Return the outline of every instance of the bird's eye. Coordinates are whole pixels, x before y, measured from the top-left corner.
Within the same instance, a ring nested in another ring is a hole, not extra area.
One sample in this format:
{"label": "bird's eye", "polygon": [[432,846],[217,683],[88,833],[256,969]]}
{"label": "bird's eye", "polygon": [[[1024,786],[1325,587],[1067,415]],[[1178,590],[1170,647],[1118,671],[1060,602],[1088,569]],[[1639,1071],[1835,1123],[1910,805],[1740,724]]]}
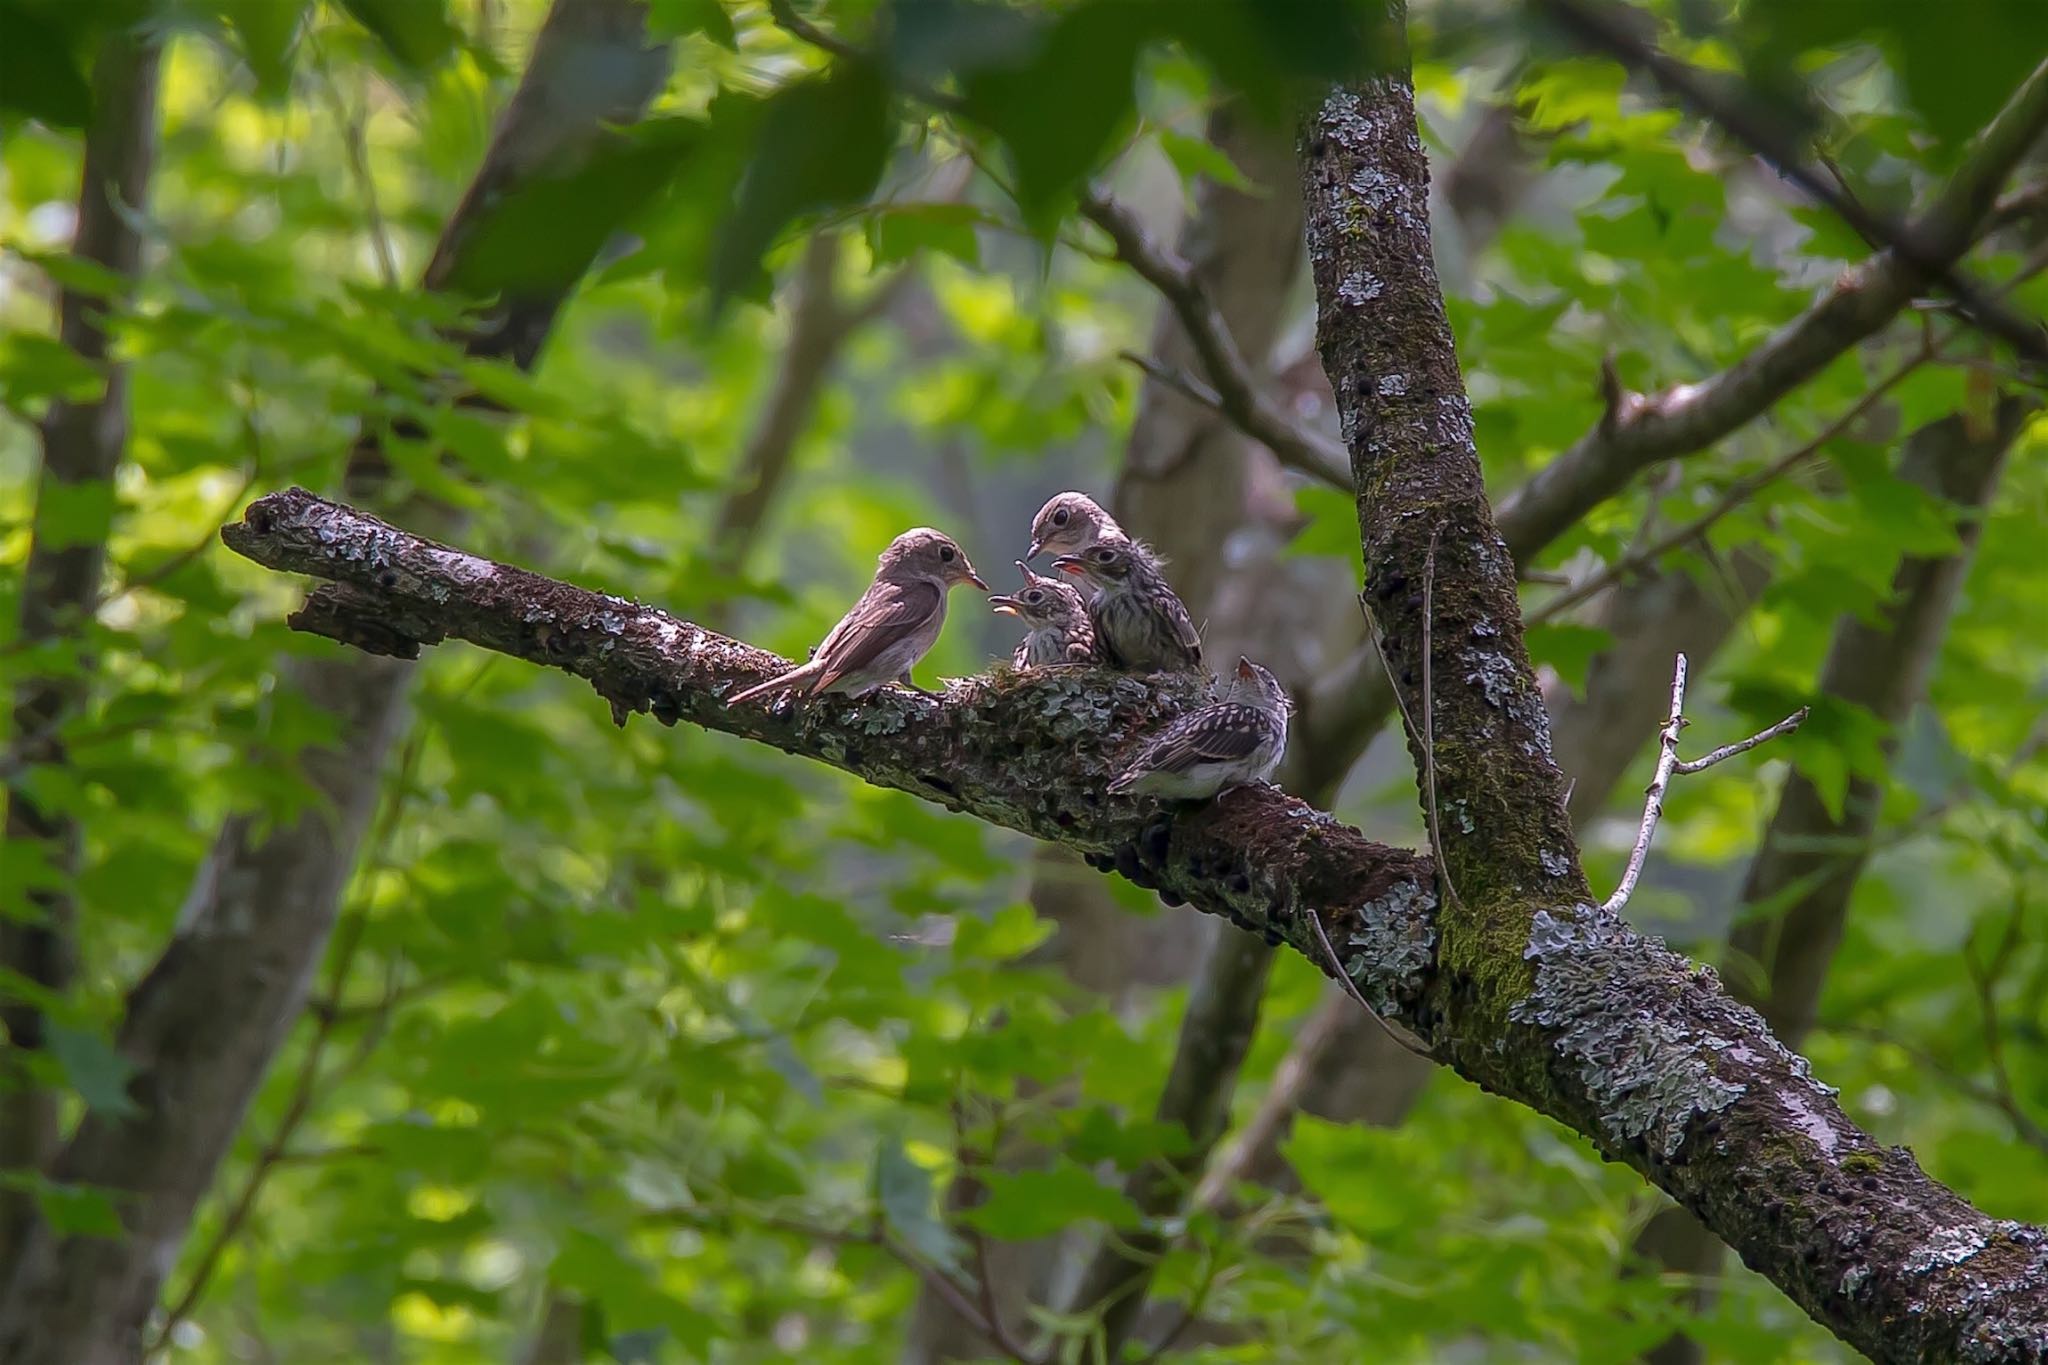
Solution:
{"label": "bird's eye", "polygon": [[1052,520],[1055,526],[1065,526],[1070,519],[1071,514],[1068,509],[1062,508],[1055,511]]}
{"label": "bird's eye", "polygon": [[1043,602],[1044,596],[1041,591],[1035,589],[1026,593],[1023,600],[1032,605],[1037,605]]}
{"label": "bird's eye", "polygon": [[949,546],[940,547],[939,556],[942,562],[952,562],[955,557],[955,551]]}
{"label": "bird's eye", "polygon": [[1105,547],[1097,549],[1093,555],[1096,562],[1106,565],[1111,564],[1115,558],[1115,552]]}

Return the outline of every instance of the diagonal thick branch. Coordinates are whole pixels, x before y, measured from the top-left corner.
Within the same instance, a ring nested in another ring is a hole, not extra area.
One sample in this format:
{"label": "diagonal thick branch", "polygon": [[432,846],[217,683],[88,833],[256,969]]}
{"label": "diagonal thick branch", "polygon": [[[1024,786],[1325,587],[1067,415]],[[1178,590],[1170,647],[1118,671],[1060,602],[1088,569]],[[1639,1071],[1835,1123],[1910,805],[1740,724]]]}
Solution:
{"label": "diagonal thick branch", "polygon": [[[1565,1122],[1669,1191],[1824,1322],[1882,1361],[1971,1340],[1984,1360],[2027,1359],[2048,1336],[2048,1233],[1987,1217],[1848,1121],[1828,1088],[1706,973],[1577,898],[1511,893],[1526,906],[1510,965],[1460,949],[1437,904],[1429,858],[1383,845],[1274,788],[1242,789],[1178,815],[1103,794],[1123,749],[1193,700],[1193,685],[1086,671],[995,674],[953,682],[938,701],[891,687],[858,702],[829,697],[807,709],[726,708],[723,698],[788,666],[775,656],[644,606],[461,553],[296,488],[261,499],[222,538],[259,564],[328,579],[327,605],[294,623],[366,648],[403,654],[455,638],[585,678],[622,719],[640,711],[748,738],[1082,852],[1094,862],[1282,941],[1325,969],[1310,917],[1320,918],[1357,989],[1473,1080]],[[1473,914],[1510,893],[1476,866],[1459,881]]]}
{"label": "diagonal thick branch", "polygon": [[[1384,636],[1394,687],[1410,715],[1425,715],[1435,743],[1408,727],[1417,773],[1433,765],[1442,858],[1460,897],[1438,911],[1428,1004],[1418,1029],[1435,1054],[1469,1077],[1570,1124],[1665,1189],[1820,1322],[1877,1360],[2039,1361],[2048,1349],[2048,1232],[1988,1218],[1850,1125],[1828,1089],[1711,975],[1635,935],[1612,914],[1592,906],[1565,809],[1567,785],[1551,756],[1547,716],[1522,639],[1514,560],[1486,500],[1465,389],[1433,264],[1426,191],[1428,175],[1406,73],[1331,95],[1302,133],[1302,176],[1309,248],[1319,303],[1318,339],[1352,459],[1370,606]],[[1345,287],[1360,277],[1380,282],[1371,292]]]}
{"label": "diagonal thick branch", "polygon": [[1702,451],[1746,424],[1887,324],[1929,283],[1922,261],[1957,262],[1968,251],[1994,209],[2000,188],[2048,126],[2048,61],[2023,82],[1975,142],[1941,191],[1907,227],[1918,247],[1913,259],[1887,250],[1845,271],[1810,307],[1726,370],[1699,382],[1677,385],[1654,395],[1621,393],[1596,425],[1501,503],[1498,526],[1517,562],[1526,563],[1589,510],[1620,491],[1637,473],[1657,462]]}

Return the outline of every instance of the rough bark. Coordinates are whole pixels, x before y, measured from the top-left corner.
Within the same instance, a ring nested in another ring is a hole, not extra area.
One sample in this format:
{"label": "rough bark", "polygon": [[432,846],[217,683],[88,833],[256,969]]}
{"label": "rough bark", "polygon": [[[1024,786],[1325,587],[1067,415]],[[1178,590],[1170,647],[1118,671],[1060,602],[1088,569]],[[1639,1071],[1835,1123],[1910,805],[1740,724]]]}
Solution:
{"label": "rough bark", "polygon": [[[77,527],[78,510],[103,497],[111,512],[112,480],[127,444],[127,368],[110,358],[106,313],[125,302],[65,287],[59,298],[59,339],[82,359],[99,367],[106,383],[98,397],[81,401],[53,400],[40,427],[42,458],[36,517],[22,583],[17,641],[27,648],[85,631],[103,588],[107,526]],[[120,27],[104,41],[94,66],[95,111],[86,132],[73,253],[130,286],[139,274],[142,246],[136,218],[145,208],[155,148],[160,47],[156,37]],[[0,965],[53,994],[67,990],[75,969],[76,878],[83,834],[72,812],[36,802],[27,783],[16,781],[5,791],[4,851],[0,862],[42,865],[20,904],[0,904]],[[41,1172],[55,1153],[58,1138],[58,1094],[36,1083],[23,1059],[44,1046],[44,1020],[32,1002],[8,1001],[0,1012],[10,1050],[0,1070],[0,1169]],[[85,656],[72,669],[23,677],[14,690],[12,740],[4,770],[11,774],[65,763],[63,728],[86,701],[93,667]],[[0,1266],[9,1262],[33,1205],[27,1195],[0,1193]]]}
{"label": "rough bark", "polygon": [[[1440,907],[1430,858],[1383,846],[1274,788],[1242,789],[1178,813],[1103,794],[1129,744],[1193,701],[1194,685],[1081,670],[1057,676],[1003,672],[952,684],[940,700],[896,689],[799,708],[726,707],[723,698],[789,667],[786,661],[650,609],[454,551],[296,489],[261,499],[223,535],[232,548],[270,567],[328,578],[327,605],[294,621],[369,648],[409,652],[454,637],[588,679],[622,722],[637,711],[742,736],[1073,849],[1202,910],[1269,934],[1322,965],[1311,915],[1321,920],[1356,987],[1467,1078],[1560,1120],[1673,1195],[1823,1323],[1877,1359],[2048,1360],[2048,1233],[1984,1214],[1851,1124],[1827,1088],[1712,976],[1586,903],[1561,804],[1563,779],[1543,756],[1544,724],[1514,618],[1465,614],[1513,595],[1506,552],[1466,541],[1448,562],[1471,581],[1449,588],[1436,649],[1465,666],[1439,670],[1438,739],[1465,770],[1441,777],[1440,788],[1490,814],[1510,804],[1494,784],[1533,786],[1546,808],[1503,823],[1511,842],[1449,822],[1445,849],[1461,900]],[[1354,264],[1400,279],[1385,253],[1410,248],[1403,289],[1421,319],[1405,343],[1456,381],[1441,311],[1425,307],[1426,222],[1399,227],[1422,163],[1407,87],[1393,83],[1368,97],[1334,96],[1309,136],[1309,184],[1379,166],[1398,189],[1370,209],[1372,231],[1344,236],[1345,187],[1312,198],[1310,247],[1321,280]],[[1357,454],[1375,546],[1421,550],[1396,500],[1423,491],[1472,538],[1490,535],[1468,435],[1438,429],[1434,399],[1382,417]],[[1341,396],[1356,395],[1370,352],[1339,319],[1326,339]]]}
{"label": "rough bark", "polygon": [[[326,941],[365,821],[376,799],[383,759],[401,725],[410,668],[394,659],[338,655],[307,660],[288,670],[290,683],[335,718],[338,741],[303,756],[303,774],[322,801],[287,825],[242,815],[227,821],[182,906],[174,938],[129,996],[117,1043],[137,1072],[130,1091],[141,1112],[122,1120],[89,1113],[54,1160],[54,1178],[115,1191],[127,1235],[115,1240],[66,1235],[33,1221],[0,1280],[0,1361],[10,1365],[110,1365],[136,1358],[142,1328],[203,1196],[278,1045],[298,1012]],[[470,354],[531,365],[561,302],[603,242],[602,222],[580,222],[589,251],[558,280],[485,278],[473,258],[492,216],[510,197],[570,175],[619,122],[633,120],[665,80],[666,54],[646,45],[643,7],[635,0],[559,0],[537,40],[531,64],[425,274],[426,286],[495,301],[462,338]],[[351,456],[351,486],[368,492],[384,484],[381,454],[366,440]]]}
{"label": "rough bark", "polygon": [[[1604,1059],[1577,1074],[1610,1122],[1653,1085],[1661,1114],[1621,1120],[1635,1135],[1663,1131],[1635,1164],[1723,1237],[1819,1320],[1876,1358],[2040,1359],[2048,1353],[2039,1233],[1926,1225],[1898,1251],[1914,1266],[1933,1259],[1958,1270],[1958,1291],[1945,1310],[1895,1299],[1897,1277],[1877,1273],[1842,1237],[1849,1225],[1898,1211],[1885,1191],[1893,1160],[1843,1132],[1830,1094],[1816,1085],[1824,1112],[1804,1098],[1782,1107],[1747,1082],[1734,1089],[1713,1067],[1673,1068],[1668,1049],[1708,1041],[1664,1016],[1667,1001],[1702,988],[1803,1078],[1806,1068],[1701,978],[1689,986],[1600,960],[1635,935],[1579,904],[1586,898],[1542,709],[1521,643],[1513,561],[1485,506],[1467,406],[1430,261],[1422,155],[1406,82],[1389,78],[1363,93],[1334,95],[1303,137],[1310,250],[1322,310],[1321,345],[1354,458],[1368,585],[1407,711],[1435,732],[1434,745],[1411,729],[1410,745],[1436,813],[1446,897],[1437,966],[1473,984],[1442,1044],[1461,1071],[1509,1094],[1540,1080],[1491,1046],[1525,1022],[1555,1028],[1559,1055],[1589,1046]],[[1992,1264],[2019,1266],[2027,1284],[2013,1295],[1985,1293]],[[1783,1124],[1778,1138],[1751,1146],[1759,1122]],[[1708,1047],[1751,1053],[1715,1027]],[[1804,1256],[1788,1265],[1786,1251],[1804,1242]],[[1678,1117],[1666,1105],[1687,1092]]]}
{"label": "rough bark", "polygon": [[[1739,905],[1756,916],[1736,923],[1722,970],[1734,995],[1758,1007],[1779,1038],[1795,1048],[1809,1030],[1846,923],[1851,895],[1870,855],[1884,796],[1884,782],[1867,774],[1851,777],[1840,817],[1833,815],[1811,781],[1796,771],[1788,777],[1760,848],[1746,873]],[[1895,736],[1923,697],[1974,550],[1984,508],[1995,490],[2006,454],[2034,403],[2007,398],[1983,430],[1959,414],[1923,426],[1907,441],[1900,477],[1943,497],[1962,514],[1957,552],[1937,558],[1905,557],[1894,578],[1892,599],[1875,622],[1846,617],[1834,634],[1819,683],[1822,695],[1866,709],[1887,728],[1886,757],[1895,749]],[[1683,1209],[1667,1208],[1654,1217],[1637,1243],[1637,1253],[1651,1264],[1695,1278],[1697,1302],[1706,1302],[1721,1258],[1722,1242]],[[1680,1365],[1702,1358],[1694,1341],[1674,1335],[1649,1355],[1658,1365]]]}

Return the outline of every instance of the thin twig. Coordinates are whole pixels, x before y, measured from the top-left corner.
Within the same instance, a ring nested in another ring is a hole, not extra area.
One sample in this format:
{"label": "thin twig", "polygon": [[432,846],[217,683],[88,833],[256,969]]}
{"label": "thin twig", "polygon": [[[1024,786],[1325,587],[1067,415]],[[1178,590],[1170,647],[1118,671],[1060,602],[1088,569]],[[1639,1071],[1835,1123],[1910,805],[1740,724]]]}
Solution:
{"label": "thin twig", "polygon": [[1674,770],[1677,775],[1688,775],[1702,771],[1730,758],[1797,729],[1810,712],[1807,707],[1802,708],[1764,730],[1746,738],[1713,750],[1699,759],[1679,761]]}
{"label": "thin twig", "polygon": [[1228,1146],[1211,1160],[1189,1202],[1190,1213],[1218,1209],[1259,1153],[1273,1144],[1280,1130],[1298,1109],[1300,1097],[1324,1056],[1343,1033],[1344,1022],[1351,1017],[1350,1002],[1342,993],[1326,993],[1321,1005],[1295,1035],[1293,1044],[1277,1065],[1261,1101]]}
{"label": "thin twig", "polygon": [[[978,1226],[968,1221],[965,1226],[975,1267],[976,1291],[986,1335],[993,1344],[1017,1360],[1029,1359],[1031,1354],[1010,1336],[995,1297],[995,1288],[986,1236]],[[956,1157],[963,1169],[981,1164],[967,1137],[964,1105],[956,1085],[950,1106],[955,1130]],[[992,1134],[991,1150],[1000,1149],[1000,1134]]]}
{"label": "thin twig", "polygon": [[1676,655],[1668,719],[1660,731],[1658,758],[1635,843],[1620,883],[1602,908],[1610,913],[1619,913],[1629,901],[1643,869],[1659,819],[1663,812],[1663,802],[1673,775],[1696,773],[1796,729],[1809,714],[1809,709],[1801,706],[1796,712],[1756,735],[1713,751],[1699,759],[1682,763],[1677,752],[1681,731],[1687,723],[1683,715],[1688,665],[1685,654]]}
{"label": "thin twig", "polygon": [[[1078,202],[1079,213],[1109,236],[1117,256],[1157,290],[1175,313],[1196,352],[1217,397],[1216,409],[1248,436],[1267,446],[1282,464],[1344,491],[1352,487],[1348,455],[1319,434],[1294,423],[1263,391],[1217,307],[1188,264],[1151,241],[1134,215],[1098,186],[1085,185]],[[775,23],[800,40],[843,60],[867,62],[875,59],[862,48],[818,27],[797,13],[791,0],[768,0]],[[958,116],[967,112],[960,98],[922,82],[906,83],[906,92],[933,108]],[[982,167],[978,152],[963,142],[969,157]],[[1003,181],[984,166],[993,183],[1003,186]]]}
{"label": "thin twig", "polygon": [[1631,552],[1567,590],[1545,600],[1525,617],[1527,624],[1547,622],[1629,576],[1651,566],[1669,552],[1700,540],[1716,524],[1764,489],[1817,455],[1864,415],[1891,389],[1933,358],[1954,333],[1938,342],[1925,341],[1915,354],[1881,379],[1877,385],[1810,439],[1786,453],[1761,470],[1733,483],[1707,511],[1654,541]]}
{"label": "thin twig", "polygon": [[878,1211],[863,1220],[865,1226],[859,1229],[834,1227],[765,1210],[751,1210],[728,1206],[722,1210],[711,1206],[669,1209],[664,1216],[697,1227],[718,1231],[722,1222],[738,1219],[769,1229],[824,1243],[874,1247],[887,1253],[926,1284],[954,1313],[1020,1365],[1044,1365],[1040,1358],[1016,1346],[1000,1328],[989,1324],[965,1290],[941,1270],[889,1235]]}
{"label": "thin twig", "polygon": [[1150,239],[1132,212],[1093,184],[1081,192],[1079,213],[1107,233],[1119,258],[1156,289],[1171,308],[1197,354],[1217,397],[1216,407],[1245,434],[1267,446],[1282,464],[1347,492],[1352,486],[1348,453],[1290,419],[1262,389],[1226,323],[1190,265]]}
{"label": "thin twig", "polygon": [[[165,1348],[177,1326],[198,1306],[222,1257],[253,1214],[259,1196],[276,1167],[286,1163],[292,1137],[331,1087],[366,1061],[399,994],[395,981],[387,978],[384,993],[363,1036],[347,1058],[328,1072],[321,1069],[325,1054],[342,1019],[341,1011],[313,1012],[314,1028],[284,1111],[196,1263],[186,1287],[161,1320],[144,1355],[154,1355]],[[364,869],[380,868],[410,797],[413,776],[425,747],[425,730],[413,734],[399,762],[392,794],[368,843]],[[337,934],[324,997],[339,1000],[368,925],[367,913],[359,908],[344,918]]]}
{"label": "thin twig", "polygon": [[1419,1057],[1434,1060],[1430,1051],[1425,1047],[1402,1038],[1380,1012],[1365,999],[1349,975],[1337,954],[1319,914],[1311,912],[1308,917],[1323,954],[1340,986],[1348,997],[1367,1013],[1388,1038],[1404,1049]]}
{"label": "thin twig", "polygon": [[[1880,243],[1918,273],[1945,288],[1972,325],[2004,341],[2033,363],[2048,362],[2048,339],[2039,322],[2005,306],[1974,278],[1951,262],[1924,224],[1904,222],[1869,210],[1808,164],[1793,139],[1771,123],[1751,90],[1719,89],[1705,73],[1668,55],[1632,32],[1627,21],[1634,11],[1599,0],[1534,0],[1535,5],[1587,46],[1605,51],[1628,68],[1646,73],[1678,101],[1715,122],[1872,243]],[[2029,93],[2037,99],[2044,72],[2039,69],[2027,78]]]}
{"label": "thin twig", "polygon": [[1422,632],[1421,681],[1423,717],[1421,737],[1424,763],[1425,802],[1430,841],[1448,904],[1454,907],[1461,904],[1451,877],[1441,836],[1438,812],[1437,773],[1434,751],[1432,660],[1433,648],[1433,592],[1436,557],[1441,529],[1440,525],[1433,529],[1426,556],[1422,600]]}

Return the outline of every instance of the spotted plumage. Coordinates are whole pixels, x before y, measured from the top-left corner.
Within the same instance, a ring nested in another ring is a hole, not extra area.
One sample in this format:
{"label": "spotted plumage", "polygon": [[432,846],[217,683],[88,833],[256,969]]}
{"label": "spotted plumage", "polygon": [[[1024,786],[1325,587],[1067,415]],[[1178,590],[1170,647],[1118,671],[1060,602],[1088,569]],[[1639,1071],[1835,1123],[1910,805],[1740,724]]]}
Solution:
{"label": "spotted plumage", "polygon": [[1080,553],[1056,558],[1054,568],[1086,580],[1096,590],[1087,605],[1099,652],[1107,665],[1128,672],[1192,672],[1201,669],[1200,636],[1189,614],[1149,554],[1134,542],[1101,540]]}
{"label": "spotted plumage", "polygon": [[1013,663],[1018,668],[1064,664],[1084,665],[1097,662],[1094,631],[1085,605],[1075,588],[1059,580],[1034,573],[1023,561],[1016,561],[1025,585],[1018,593],[993,595],[989,600],[993,611],[1014,616],[1024,623],[1028,631],[1014,652]]}
{"label": "spotted plumage", "polygon": [[1143,746],[1127,770],[1110,783],[1110,792],[1148,794],[1183,800],[1205,800],[1226,789],[1266,780],[1278,766],[1286,746],[1289,700],[1271,672],[1241,657],[1235,676],[1223,699],[1183,715]]}

